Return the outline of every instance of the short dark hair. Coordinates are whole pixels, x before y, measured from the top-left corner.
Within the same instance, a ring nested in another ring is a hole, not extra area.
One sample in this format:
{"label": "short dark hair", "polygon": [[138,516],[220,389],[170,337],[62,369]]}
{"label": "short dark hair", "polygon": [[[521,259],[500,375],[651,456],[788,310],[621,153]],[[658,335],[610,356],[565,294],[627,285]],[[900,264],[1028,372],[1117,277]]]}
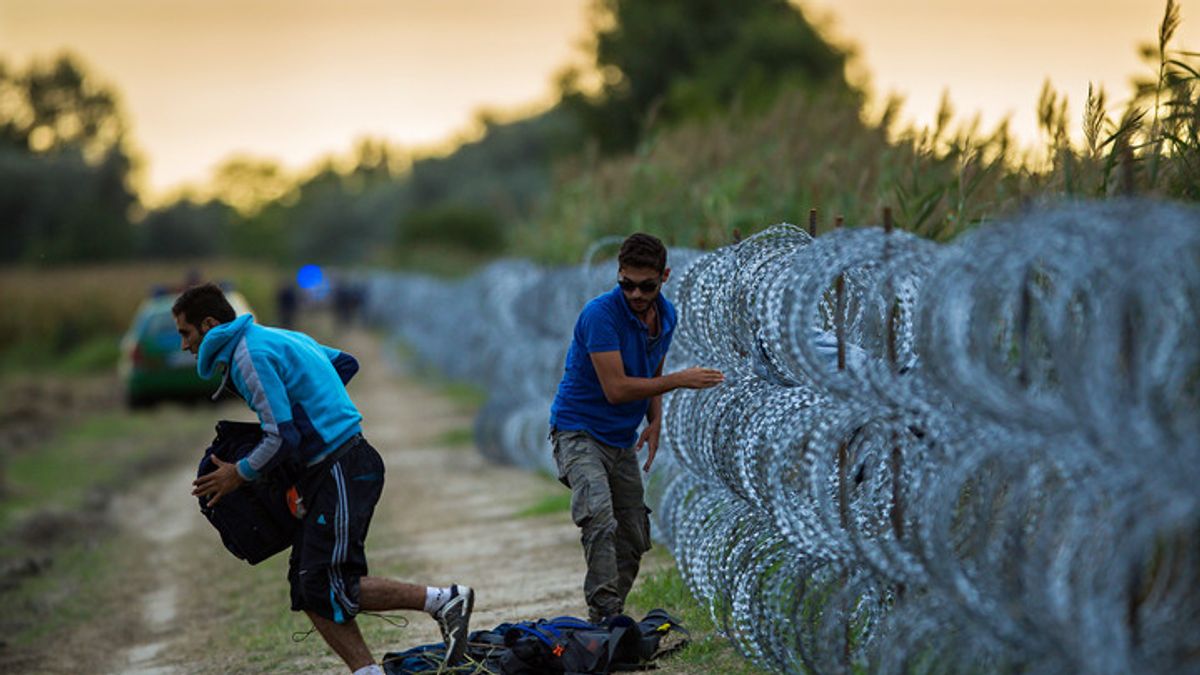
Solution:
{"label": "short dark hair", "polygon": [[655,236],[639,232],[631,235],[622,243],[618,257],[619,267],[624,268],[654,269],[661,273],[666,269],[667,250],[662,241]]}
{"label": "short dark hair", "polygon": [[232,321],[236,318],[236,313],[226,297],[220,287],[211,282],[188,288],[177,298],[172,307],[172,313],[177,316],[182,315],[188,323],[194,326],[199,326],[206,317],[212,317],[222,324]]}

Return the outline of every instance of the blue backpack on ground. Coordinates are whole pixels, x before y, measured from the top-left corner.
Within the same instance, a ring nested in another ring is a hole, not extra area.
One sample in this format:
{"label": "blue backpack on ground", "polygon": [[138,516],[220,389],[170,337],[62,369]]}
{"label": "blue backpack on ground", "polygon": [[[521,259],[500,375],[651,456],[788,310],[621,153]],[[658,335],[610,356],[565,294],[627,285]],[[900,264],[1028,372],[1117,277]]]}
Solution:
{"label": "blue backpack on ground", "polygon": [[[287,487],[265,479],[247,484],[224,496],[212,507],[207,507],[207,497],[198,497],[201,512],[217,530],[225,547],[235,556],[254,565],[291,546],[299,521],[292,515],[287,502]],[[261,440],[262,431],[257,423],[222,421],[216,424],[216,437],[206,450],[197,472],[198,477],[215,470],[215,465],[210,458],[214,454],[224,462],[236,462],[251,452]]]}
{"label": "blue backpack on ground", "polygon": [[453,668],[442,668],[446,648],[440,643],[415,647],[403,652],[385,654],[383,665],[386,675],[413,675],[423,673],[488,674],[493,675],[592,674],[651,669],[657,659],[684,647],[690,639],[687,630],[662,609],[654,609],[640,623],[625,615],[614,616],[603,624],[593,624],[573,616],[501,624],[490,630],[474,631],[469,635],[465,663]]}

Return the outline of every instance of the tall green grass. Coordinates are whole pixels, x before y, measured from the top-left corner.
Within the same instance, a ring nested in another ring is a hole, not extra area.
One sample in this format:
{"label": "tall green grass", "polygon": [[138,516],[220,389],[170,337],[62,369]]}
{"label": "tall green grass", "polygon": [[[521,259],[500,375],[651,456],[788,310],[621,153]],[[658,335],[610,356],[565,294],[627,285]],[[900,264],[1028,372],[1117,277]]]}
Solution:
{"label": "tall green grass", "polygon": [[210,417],[175,408],[167,408],[142,415],[132,416],[121,413],[103,412],[67,422],[60,421],[58,433],[24,451],[10,453],[10,448],[0,449],[0,460],[3,464],[3,482],[0,486],[0,533],[4,533],[20,515],[48,508],[67,511],[83,507],[94,490],[111,491],[126,485],[130,479],[173,461],[188,447],[198,452],[213,425]]}
{"label": "tall green grass", "polygon": [[15,267],[0,269],[0,372],[49,368],[69,373],[114,366],[117,355],[116,343],[128,327],[139,304],[157,286],[173,287],[181,285],[191,270],[198,270],[205,279],[230,281],[245,295],[255,311],[271,316],[274,310],[273,293],[278,273],[275,269],[257,264],[224,262],[198,264],[176,263],[129,263],[49,268]]}
{"label": "tall green grass", "polygon": [[640,579],[628,598],[626,612],[639,619],[654,608],[664,608],[687,629],[691,636],[691,643],[680,652],[662,660],[658,664],[663,673],[739,675],[759,675],[765,672],[742,657],[730,641],[718,632],[707,607],[694,599],[670,555],[660,549],[652,549],[650,556],[667,560],[671,564],[645,575]]}
{"label": "tall green grass", "polygon": [[1200,200],[1200,54],[1170,48],[1179,22],[1178,4],[1168,1],[1156,44],[1143,51],[1154,77],[1139,83],[1124,110],[1112,109],[1103,90],[1090,91],[1077,118],[1065,96],[1047,85],[1036,104],[1043,144],[1021,147],[1004,124],[986,131],[976,121],[956,119],[950,100],[945,100],[932,128],[896,128],[901,103],[891,99],[876,118],[866,118],[854,98],[786,92],[765,114],[733,112],[686,126],[659,130],[630,155],[613,159],[585,157],[560,167],[554,192],[541,215],[518,228],[513,245],[518,252],[551,262],[575,262],[590,243],[602,236],[645,230],[659,234],[670,245],[710,248],[730,243],[735,231],[745,235],[781,221],[805,223],[809,208],[820,208],[822,229],[829,227],[834,215],[844,215],[848,225],[878,225],[883,207],[892,207],[896,226],[942,242],[1038,201],[1137,194],[1185,200]]}

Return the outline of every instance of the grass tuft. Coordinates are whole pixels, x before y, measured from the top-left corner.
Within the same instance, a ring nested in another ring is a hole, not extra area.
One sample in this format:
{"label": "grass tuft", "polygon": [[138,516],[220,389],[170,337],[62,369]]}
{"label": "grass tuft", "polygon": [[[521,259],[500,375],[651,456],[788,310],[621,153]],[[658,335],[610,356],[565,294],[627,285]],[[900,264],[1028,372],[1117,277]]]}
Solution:
{"label": "grass tuft", "polygon": [[472,427],[459,427],[442,432],[435,441],[436,445],[444,447],[454,447],[473,446],[474,442],[474,431]]}
{"label": "grass tuft", "polygon": [[569,513],[571,508],[571,492],[564,488],[563,490],[543,497],[538,501],[517,513],[518,518],[527,518],[553,514]]}
{"label": "grass tuft", "polygon": [[639,618],[653,609],[662,608],[682,623],[691,635],[692,642],[685,649],[659,662],[660,672],[697,674],[706,673],[725,675],[760,675],[767,672],[758,668],[743,657],[729,640],[718,633],[707,607],[694,598],[669,554],[657,548],[652,550],[650,556],[661,556],[670,562],[669,566],[641,577],[628,598],[626,613]]}

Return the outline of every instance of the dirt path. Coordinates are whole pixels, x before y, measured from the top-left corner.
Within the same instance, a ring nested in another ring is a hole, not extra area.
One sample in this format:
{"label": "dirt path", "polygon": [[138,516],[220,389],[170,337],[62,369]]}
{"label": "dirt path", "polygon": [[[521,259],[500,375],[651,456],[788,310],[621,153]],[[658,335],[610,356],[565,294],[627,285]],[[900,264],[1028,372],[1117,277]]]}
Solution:
{"label": "dirt path", "polygon": [[[472,415],[429,389],[378,367],[364,369],[352,392],[365,418],[365,433],[386,460],[387,483],[368,542],[368,556],[373,565],[402,569],[417,583],[465,583],[478,590],[474,625],[490,627],[502,621],[583,612],[582,588],[584,566],[577,531],[565,513],[533,518],[516,516],[543,496],[565,489],[551,481],[524,471],[487,462],[469,443],[448,447],[438,439],[471,426]],[[417,615],[410,630],[418,643],[441,639],[433,622]],[[358,335],[349,350],[371,355],[370,362],[382,365],[377,346]],[[373,545],[378,527],[388,528],[393,546]]]}
{"label": "dirt path", "polygon": [[[388,369],[378,339],[356,332],[330,341],[358,356],[364,367],[349,388],[364,417],[364,432],[384,458],[389,474],[366,547],[373,573],[421,583],[466,583],[478,590],[474,627],[490,627],[504,621],[568,614],[585,615],[581,589],[584,568],[576,531],[565,511],[529,518],[517,514],[563,489],[549,478],[486,462],[466,439],[473,412],[429,386]],[[110,502],[111,512],[119,527],[106,589],[87,618],[0,662],[0,671],[23,672],[101,672],[164,675],[203,672],[346,672],[315,635],[300,645],[291,644],[292,633],[308,628],[301,616],[287,612],[286,554],[252,568],[228,555],[188,494],[202,438],[196,438],[196,452],[181,453],[173,468],[156,473]],[[376,656],[440,639],[434,622],[420,613],[408,613],[409,627],[398,630],[369,617],[360,621]],[[201,406],[194,414],[247,420],[252,414],[241,405],[227,404],[217,411]]]}
{"label": "dirt path", "polygon": [[195,472],[189,464],[151,481],[142,489],[117,499],[117,512],[130,514],[121,522],[128,534],[141,539],[143,553],[140,564],[129,570],[141,589],[136,605],[138,624],[141,628],[132,644],[126,645],[116,656],[116,670],[133,675],[156,675],[176,672],[174,668],[157,665],[158,657],[168,649],[181,627],[178,620],[183,593],[183,585],[178,575],[188,551],[184,544],[200,525],[194,502],[179,497],[187,494],[187,488]]}

